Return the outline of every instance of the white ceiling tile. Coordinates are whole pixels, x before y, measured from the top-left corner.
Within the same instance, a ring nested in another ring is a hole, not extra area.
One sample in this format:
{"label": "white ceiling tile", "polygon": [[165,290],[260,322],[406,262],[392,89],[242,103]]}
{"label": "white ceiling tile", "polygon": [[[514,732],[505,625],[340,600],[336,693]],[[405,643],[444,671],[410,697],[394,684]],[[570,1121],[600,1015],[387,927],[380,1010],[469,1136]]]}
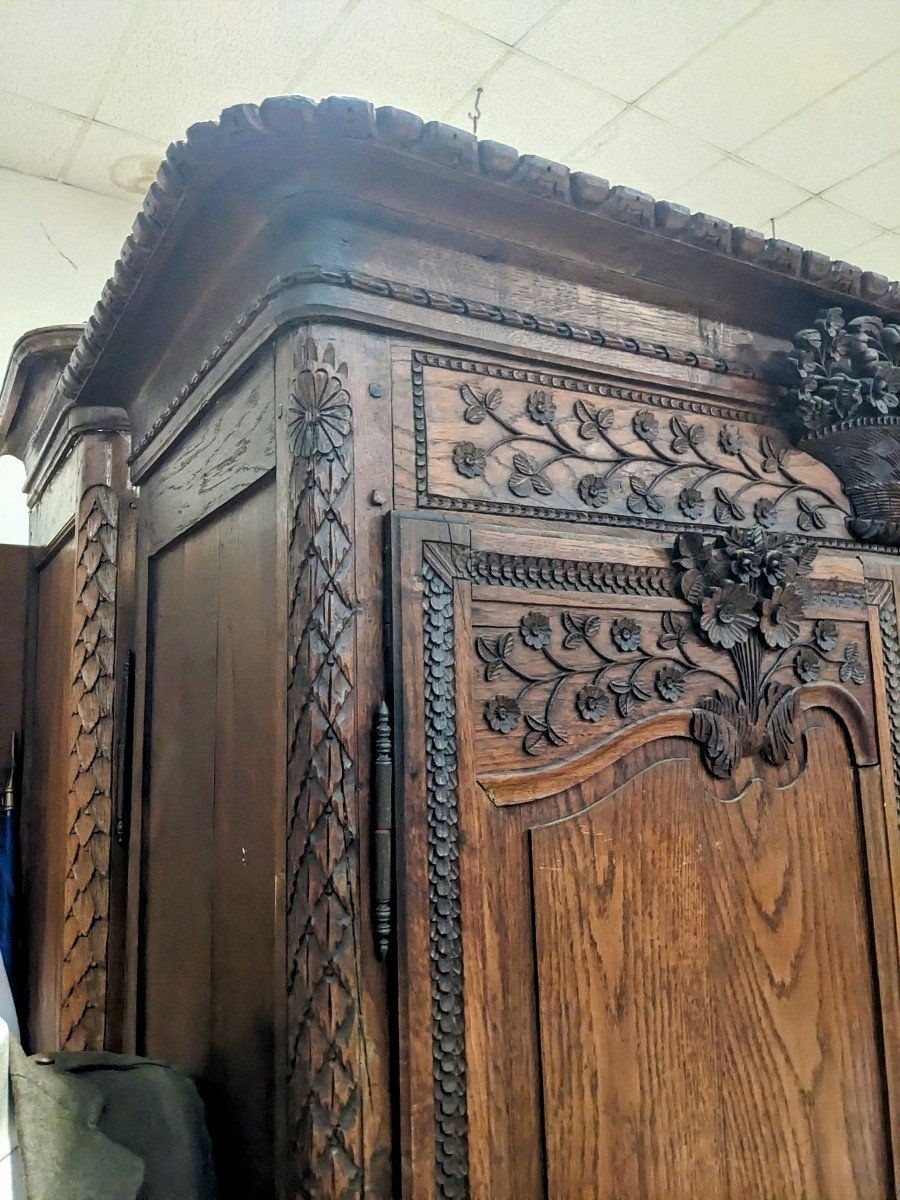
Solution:
{"label": "white ceiling tile", "polygon": [[424,0],[428,5],[460,21],[509,45],[513,45],[551,9],[558,0]]}
{"label": "white ceiling tile", "polygon": [[724,159],[676,190],[670,199],[686,205],[695,211],[704,211],[709,214],[722,217],[737,225],[743,225],[771,234],[770,219],[807,199],[809,194],[793,184],[750,165],[734,159]]}
{"label": "white ceiling tile", "polygon": [[143,198],[165,153],[166,145],[119,129],[92,122],[80,141],[63,177],[65,182],[93,191],[132,200],[137,206]]}
{"label": "white ceiling tile", "polygon": [[28,329],[58,323],[76,323],[88,318],[134,219],[136,206],[51,181],[0,170],[0,261],[3,265],[3,288],[0,306],[0,361],[5,362],[15,339]]}
{"label": "white ceiling tile", "polygon": [[783,0],[775,0],[715,42],[641,99],[641,107],[731,151],[779,122],[900,46],[900,5],[891,0]]}
{"label": "white ceiling tile", "polygon": [[40,177],[56,178],[84,123],[82,118],[15,96],[0,92],[0,166]]}
{"label": "white ceiling tile", "polygon": [[632,102],[757,5],[758,0],[581,0],[570,0],[522,39],[519,48],[610,93]]}
{"label": "white ceiling tile", "polygon": [[[482,80],[484,91],[479,104],[481,115],[478,126],[478,137],[509,143],[522,151],[569,163],[571,152],[598,131],[600,127],[624,107],[622,102],[529,57],[513,52],[493,71]],[[447,118],[450,123],[466,129],[472,128],[469,116],[474,104],[474,89]]]}
{"label": "white ceiling tile", "polygon": [[869,69],[742,148],[741,156],[802,186],[811,192],[818,192],[896,151],[900,137],[900,54],[894,56]]}
{"label": "white ceiling tile", "polygon": [[619,183],[645,191],[658,198],[667,198],[675,189],[723,157],[721,150],[636,108],[632,108],[618,116],[603,128],[596,139],[578,155],[571,165]]}
{"label": "white ceiling tile", "polygon": [[417,112],[427,119],[439,118],[462,99],[473,86],[508,50],[504,45],[412,0],[363,0],[341,24],[340,36],[325,44],[296,79],[296,89],[316,98],[338,93],[364,97],[378,105],[389,104]]}
{"label": "white ceiling tile", "polygon": [[101,85],[119,42],[129,25],[137,0],[2,0],[3,36],[0,42],[0,78],[4,89],[70,112],[87,115],[98,98]]}
{"label": "white ceiling tile", "polygon": [[149,0],[129,34],[126,46],[95,114],[100,122],[157,140],[179,139],[193,122],[217,117],[222,108],[235,103],[252,102],[285,90],[288,82],[342,10],[339,0],[269,0],[265,3],[246,4],[243,0],[193,0],[189,3],[177,3],[173,0]]}
{"label": "white ceiling tile", "polygon": [[884,232],[876,224],[827,202],[818,197],[812,197],[783,215],[775,218],[775,233],[777,237],[825,253],[834,258],[853,261],[854,248]]}
{"label": "white ceiling tile", "polygon": [[866,270],[871,270],[885,275],[892,280],[900,279],[900,234],[888,232],[856,248],[854,255],[855,263]]}
{"label": "white ceiling tile", "polygon": [[892,228],[900,224],[900,153],[885,159],[838,183],[823,193],[823,197],[880,225]]}

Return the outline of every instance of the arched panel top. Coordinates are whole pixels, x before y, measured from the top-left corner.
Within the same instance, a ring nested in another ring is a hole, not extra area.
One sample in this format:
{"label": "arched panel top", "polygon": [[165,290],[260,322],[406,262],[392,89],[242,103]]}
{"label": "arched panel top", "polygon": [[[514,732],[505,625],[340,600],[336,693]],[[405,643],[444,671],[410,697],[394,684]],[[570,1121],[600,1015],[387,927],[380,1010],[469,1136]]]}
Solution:
{"label": "arched panel top", "polygon": [[[517,771],[478,774],[478,782],[493,803],[500,807],[539,801],[586,782],[648,744],[667,738],[695,739],[694,725],[696,714],[690,710],[677,710],[653,715],[623,729],[605,740],[569,757],[541,767],[529,766]],[[798,690],[798,701],[804,714],[823,708],[834,715],[847,735],[855,765],[868,766],[877,762],[877,748],[873,729],[861,705],[842,687],[825,683]],[[733,776],[735,795],[739,794],[755,776],[772,769],[770,765],[752,758],[740,763]],[[807,726],[805,721],[799,731],[805,735]]]}

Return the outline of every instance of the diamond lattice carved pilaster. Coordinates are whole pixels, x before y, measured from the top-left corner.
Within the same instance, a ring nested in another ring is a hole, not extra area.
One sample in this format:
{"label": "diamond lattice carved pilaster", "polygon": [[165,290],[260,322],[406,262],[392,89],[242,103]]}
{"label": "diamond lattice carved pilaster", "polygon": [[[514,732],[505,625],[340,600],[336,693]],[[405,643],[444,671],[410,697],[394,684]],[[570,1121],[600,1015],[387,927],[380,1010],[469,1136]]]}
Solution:
{"label": "diamond lattice carved pilaster", "polygon": [[358,843],[355,816],[355,609],[352,554],[353,455],[350,399],[346,384],[346,368],[329,345],[321,351],[311,339],[297,340],[286,422],[291,459],[289,569],[289,614],[287,898],[288,1127],[291,1194],[314,1200],[341,1200],[362,1195],[360,1053],[357,942]]}

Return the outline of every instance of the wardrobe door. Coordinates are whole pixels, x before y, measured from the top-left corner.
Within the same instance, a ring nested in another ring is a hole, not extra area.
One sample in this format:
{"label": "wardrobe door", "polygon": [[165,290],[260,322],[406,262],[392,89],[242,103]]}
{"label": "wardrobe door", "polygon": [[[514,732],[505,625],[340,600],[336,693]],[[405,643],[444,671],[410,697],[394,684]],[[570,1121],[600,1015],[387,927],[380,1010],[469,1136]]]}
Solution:
{"label": "wardrobe door", "polygon": [[236,502],[164,549],[151,562],[148,773],[145,784],[142,950],[143,1053],[175,1062],[196,1076],[207,1105],[222,1196],[269,1197],[273,1194],[274,1135],[273,1096],[276,867],[276,773],[280,727],[277,708],[276,567],[274,490],[270,483],[241,494]]}
{"label": "wardrobe door", "polygon": [[[782,595],[734,600],[741,635],[730,648],[709,639],[681,585],[689,566],[673,567],[670,554],[633,546],[400,518],[394,528],[396,702],[401,743],[397,866],[402,1128],[405,1195],[486,1200],[673,1200],[692,1197],[892,1197],[898,1016],[897,945],[885,813],[890,774],[882,771],[874,730],[881,719],[873,678],[881,679],[880,614],[862,579],[794,544],[782,548],[805,578],[785,636]],[[722,622],[734,627],[736,613],[722,608]]]}
{"label": "wardrobe door", "polygon": [[30,768],[27,793],[22,815],[23,907],[27,959],[25,1031],[26,1045],[31,1052],[54,1050],[60,1047],[61,951],[63,944],[66,823],[69,782],[69,733],[72,699],[71,685],[75,580],[75,535],[66,538],[36,570],[35,626],[32,674],[28,761]]}

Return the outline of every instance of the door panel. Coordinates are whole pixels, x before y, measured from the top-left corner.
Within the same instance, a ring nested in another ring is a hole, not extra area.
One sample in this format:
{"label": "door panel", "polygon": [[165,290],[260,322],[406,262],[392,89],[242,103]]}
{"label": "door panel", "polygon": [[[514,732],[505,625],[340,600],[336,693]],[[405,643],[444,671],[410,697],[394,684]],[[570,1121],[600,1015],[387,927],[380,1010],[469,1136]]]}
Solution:
{"label": "door panel", "polygon": [[34,654],[34,695],[29,756],[31,773],[26,804],[22,816],[24,880],[24,903],[27,943],[27,1046],[32,1051],[56,1050],[60,1045],[61,949],[63,945],[66,820],[69,755],[67,740],[71,716],[71,677],[75,580],[75,539],[67,538],[37,572],[37,624]]}
{"label": "door panel", "polygon": [[394,527],[396,701],[403,736],[398,857],[401,1095],[405,1195],[486,1200],[719,1197],[889,1197],[893,1192],[891,1088],[897,1074],[897,964],[892,885],[885,875],[885,796],[873,731],[872,663],[881,655],[861,573],[824,560],[816,564],[790,645],[780,633],[732,656],[700,637],[667,552],[400,517]]}
{"label": "door panel", "polygon": [[143,1052],[175,1062],[196,1076],[206,1100],[222,1196],[269,1197],[274,1189],[274,1089],[276,821],[281,811],[276,791],[279,733],[277,691],[275,503],[271,484],[244,493],[238,501],[152,559],[149,773],[144,819]]}
{"label": "door panel", "polygon": [[809,731],[807,768],[796,782],[780,787],[756,779],[738,803],[723,803],[692,754],[658,764],[575,816],[531,829],[531,848],[548,1186],[554,1200],[580,1200],[586,1179],[599,1181],[592,1197],[888,1195],[875,997],[867,941],[866,886],[860,858],[859,799],[843,733],[830,713],[822,713]]}

